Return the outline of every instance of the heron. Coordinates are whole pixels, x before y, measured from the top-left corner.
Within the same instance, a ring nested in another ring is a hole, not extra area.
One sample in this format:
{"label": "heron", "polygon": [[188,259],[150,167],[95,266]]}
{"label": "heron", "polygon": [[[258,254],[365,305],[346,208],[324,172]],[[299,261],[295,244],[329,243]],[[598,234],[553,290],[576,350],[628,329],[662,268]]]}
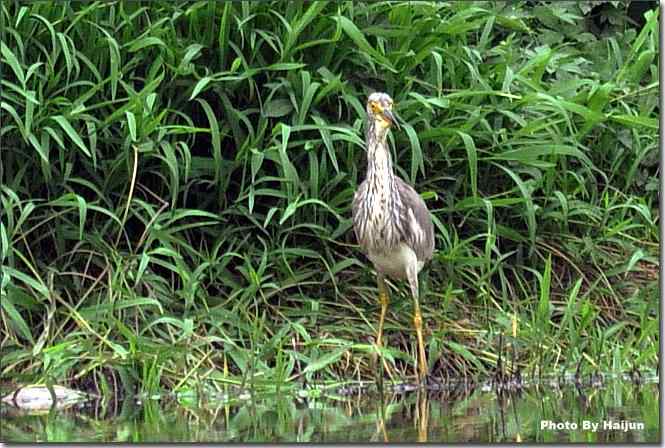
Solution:
{"label": "heron", "polygon": [[366,136],[367,166],[366,178],[357,189],[352,202],[352,216],[355,235],[360,247],[374,266],[377,276],[378,293],[381,309],[376,340],[377,346],[381,347],[384,322],[389,302],[389,295],[385,277],[407,280],[414,304],[413,321],[418,342],[417,371],[420,382],[427,376],[427,361],[425,352],[419,296],[418,274],[433,255],[435,244],[433,224],[430,213],[424,201],[415,189],[394,173],[391,155],[387,142],[388,130],[394,126],[399,129],[398,118],[393,110],[394,102],[387,93],[375,92],[369,95],[366,106],[367,118]]}

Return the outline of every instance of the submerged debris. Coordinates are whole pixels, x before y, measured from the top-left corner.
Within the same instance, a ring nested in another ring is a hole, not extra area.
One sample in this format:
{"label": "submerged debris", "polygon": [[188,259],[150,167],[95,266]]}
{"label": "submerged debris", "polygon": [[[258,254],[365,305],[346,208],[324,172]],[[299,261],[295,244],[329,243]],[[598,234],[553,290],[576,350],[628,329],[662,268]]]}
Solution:
{"label": "submerged debris", "polygon": [[67,408],[73,405],[87,400],[91,398],[88,394],[61,386],[55,384],[52,388],[53,396],[48,387],[43,385],[32,385],[19,388],[2,398],[2,402],[23,410],[30,411],[46,411],[51,409],[54,405],[53,394],[55,397],[55,408],[59,410]]}

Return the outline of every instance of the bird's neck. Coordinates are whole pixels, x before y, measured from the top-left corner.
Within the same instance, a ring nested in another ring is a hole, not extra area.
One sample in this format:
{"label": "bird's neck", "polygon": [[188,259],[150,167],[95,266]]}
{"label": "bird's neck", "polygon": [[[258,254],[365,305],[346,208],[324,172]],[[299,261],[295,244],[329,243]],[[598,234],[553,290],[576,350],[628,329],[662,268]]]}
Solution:
{"label": "bird's neck", "polygon": [[368,167],[367,176],[371,183],[378,187],[389,188],[394,176],[392,161],[387,142],[387,128],[376,122],[370,122],[366,136],[368,155]]}
{"label": "bird's neck", "polygon": [[370,251],[378,253],[388,253],[398,245],[400,240],[398,225],[395,219],[395,213],[400,207],[400,199],[398,194],[391,156],[386,139],[387,129],[376,128],[382,123],[374,123],[374,127],[370,124],[367,137],[368,167],[366,180],[367,184],[365,192],[367,204],[371,218],[368,225],[370,237],[369,241]]}

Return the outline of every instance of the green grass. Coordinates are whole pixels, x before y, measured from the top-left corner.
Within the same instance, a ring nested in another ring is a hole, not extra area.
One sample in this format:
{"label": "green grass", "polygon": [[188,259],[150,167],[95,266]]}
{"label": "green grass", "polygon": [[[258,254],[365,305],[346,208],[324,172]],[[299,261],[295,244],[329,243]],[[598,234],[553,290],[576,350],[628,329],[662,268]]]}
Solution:
{"label": "green grass", "polygon": [[[655,368],[658,360],[658,121],[658,10],[648,11],[641,25],[624,18],[626,6],[603,3],[598,27],[592,29],[590,5],[567,3],[541,5],[489,2],[406,3],[42,2],[29,3],[3,2],[0,228],[2,382],[65,382],[110,393],[119,389],[143,392],[246,386],[277,388],[315,381],[337,382],[375,378],[373,340],[379,309],[373,272],[355,244],[350,219],[350,200],[366,169],[363,142],[364,102],[369,91],[390,92],[406,125],[390,136],[398,173],[421,192],[434,217],[437,249],[426,275],[423,305],[431,372],[443,376],[484,376],[495,370],[500,349],[525,373],[544,374],[564,371],[624,371]],[[412,375],[415,338],[411,328],[412,305],[404,286],[393,282],[384,353],[400,377]]]}

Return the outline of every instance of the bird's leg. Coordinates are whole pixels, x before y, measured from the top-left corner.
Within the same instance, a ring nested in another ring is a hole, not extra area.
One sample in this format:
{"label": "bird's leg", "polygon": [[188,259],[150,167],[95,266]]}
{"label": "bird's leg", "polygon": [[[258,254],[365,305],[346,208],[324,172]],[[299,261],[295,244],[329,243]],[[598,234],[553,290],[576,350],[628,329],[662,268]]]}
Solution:
{"label": "bird's leg", "polygon": [[381,306],[379,325],[377,337],[377,346],[382,347],[382,336],[385,317],[387,309],[389,303],[389,299],[387,286],[385,283],[385,278],[383,274],[379,273],[377,276],[377,280],[379,292],[379,299]]}
{"label": "bird's leg", "polygon": [[414,324],[418,341],[418,376],[420,382],[424,381],[427,375],[428,367],[425,351],[423,334],[422,329],[422,317],[420,309],[417,271],[415,266],[410,266],[407,270],[407,275],[414,303]]}
{"label": "bird's leg", "polygon": [[[385,276],[381,273],[377,273],[377,280],[379,292],[379,298],[381,305],[381,309],[378,332],[376,340],[377,347],[382,347],[382,336],[385,317],[389,303],[388,289],[385,280]],[[394,377],[393,372],[389,365],[383,356],[383,354],[380,354],[381,361],[384,368],[391,380],[394,381]]]}
{"label": "bird's leg", "polygon": [[419,302],[417,296],[414,299],[414,324],[416,331],[418,341],[419,361],[418,360],[419,368],[419,380],[423,381],[426,377],[428,369],[426,356],[424,346],[424,341],[422,329],[422,318],[420,310]]}

